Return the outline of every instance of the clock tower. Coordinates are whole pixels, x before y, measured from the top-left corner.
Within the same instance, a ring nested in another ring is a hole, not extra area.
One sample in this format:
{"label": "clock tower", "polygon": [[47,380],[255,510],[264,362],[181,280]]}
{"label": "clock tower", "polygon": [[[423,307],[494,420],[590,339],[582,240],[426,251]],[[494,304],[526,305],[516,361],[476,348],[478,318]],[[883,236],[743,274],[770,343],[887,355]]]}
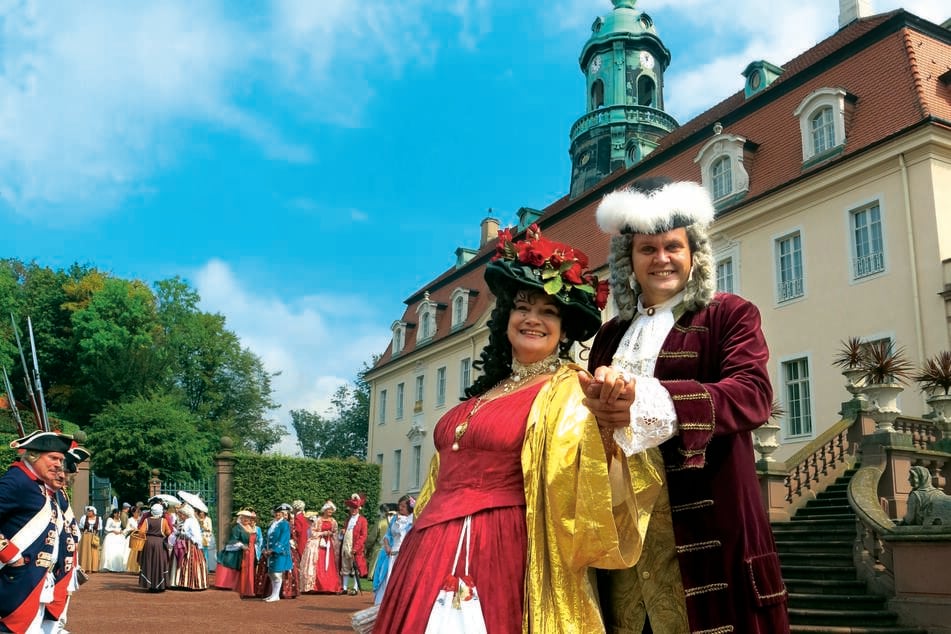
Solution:
{"label": "clock tower", "polygon": [[663,74],[671,59],[670,53],[659,37],[649,15],[635,9],[636,0],[612,0],[614,7],[612,12],[593,21],[591,36],[582,49],[579,62],[586,79],[586,113],[573,124],[570,134],[570,153],[572,164],[570,197],[574,198],[617,169],[634,165],[657,146],[662,137],[679,126],[664,110],[663,91]]}

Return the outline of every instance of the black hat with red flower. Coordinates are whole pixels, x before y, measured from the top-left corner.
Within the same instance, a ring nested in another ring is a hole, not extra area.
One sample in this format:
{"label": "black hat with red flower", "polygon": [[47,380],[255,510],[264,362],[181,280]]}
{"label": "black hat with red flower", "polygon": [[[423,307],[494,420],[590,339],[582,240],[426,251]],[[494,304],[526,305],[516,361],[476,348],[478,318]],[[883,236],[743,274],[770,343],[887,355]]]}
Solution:
{"label": "black hat with red flower", "polygon": [[606,304],[610,286],[606,280],[601,281],[587,270],[588,258],[583,252],[566,244],[542,238],[537,224],[531,224],[522,241],[512,241],[513,233],[511,228],[500,230],[495,255],[487,266],[484,275],[490,290],[497,296],[506,291],[510,294],[519,286],[540,290],[551,296],[562,307],[562,323],[568,338],[578,341],[585,341],[595,335],[602,323],[601,312]]}

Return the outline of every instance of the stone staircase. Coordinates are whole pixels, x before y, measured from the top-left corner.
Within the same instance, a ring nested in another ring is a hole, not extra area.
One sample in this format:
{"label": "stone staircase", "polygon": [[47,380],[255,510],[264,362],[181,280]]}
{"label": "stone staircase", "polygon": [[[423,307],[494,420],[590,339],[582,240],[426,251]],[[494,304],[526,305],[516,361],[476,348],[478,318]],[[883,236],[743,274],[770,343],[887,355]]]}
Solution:
{"label": "stone staircase", "polygon": [[855,470],[850,470],[798,511],[791,521],[773,523],[772,527],[780,557],[783,575],[789,594],[789,612],[792,633],[828,634],[929,634],[923,629],[898,624],[898,615],[887,608],[884,599],[868,593],[864,583],[858,580],[852,557],[856,518],[847,501],[847,485]]}

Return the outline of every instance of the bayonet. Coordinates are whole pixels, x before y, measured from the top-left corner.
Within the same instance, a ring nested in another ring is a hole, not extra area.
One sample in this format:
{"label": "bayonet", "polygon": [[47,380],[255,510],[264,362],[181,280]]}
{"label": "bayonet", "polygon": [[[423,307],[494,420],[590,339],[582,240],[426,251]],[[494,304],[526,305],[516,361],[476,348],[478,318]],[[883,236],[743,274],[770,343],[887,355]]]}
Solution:
{"label": "bayonet", "polygon": [[4,384],[8,399],[12,417],[16,425],[19,437],[23,437],[26,436],[22,420],[17,409],[15,399],[10,381],[5,366],[3,366],[2,369]]}
{"label": "bayonet", "polygon": [[43,431],[49,432],[50,428],[40,375],[38,364],[38,360],[33,331],[32,326],[31,319],[28,315],[27,321],[30,340],[34,372],[34,382],[36,387],[41,416],[42,427]]}

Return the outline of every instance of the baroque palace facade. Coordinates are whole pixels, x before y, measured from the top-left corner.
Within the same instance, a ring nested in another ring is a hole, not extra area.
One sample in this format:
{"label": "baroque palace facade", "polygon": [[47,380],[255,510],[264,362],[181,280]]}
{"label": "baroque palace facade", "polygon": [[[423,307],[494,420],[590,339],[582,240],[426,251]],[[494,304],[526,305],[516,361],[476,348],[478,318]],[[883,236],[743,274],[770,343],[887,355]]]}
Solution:
{"label": "baroque palace facade", "polygon": [[[592,267],[605,272],[608,240],[595,225],[594,212],[603,195],[653,174],[700,182],[710,190],[718,213],[712,229],[720,289],[740,294],[758,304],[771,353],[770,372],[776,397],[782,407],[780,460],[796,452],[835,422],[846,394],[844,377],[831,363],[841,341],[853,335],[868,341],[889,339],[904,347],[914,365],[951,346],[951,31],[902,10],[864,16],[865,2],[840,0],[839,31],[784,64],[754,59],[742,72],[745,84],[733,95],[680,126],[663,108],[663,75],[671,58],[648,15],[635,8],[634,0],[613,0],[614,10],[595,21],[579,60],[586,82],[587,110],[571,128],[572,180],[568,194],[540,211],[525,208],[519,211],[520,229],[536,221],[546,237],[572,243],[590,255]],[[456,265],[408,297],[404,312],[392,323],[393,340],[367,378],[371,386],[368,459],[381,465],[383,500],[420,491],[433,453],[432,428],[474,379],[473,364],[487,340],[486,324],[494,301],[482,280],[483,268],[493,253],[498,221],[486,218],[477,249],[458,248]],[[901,410],[914,417],[928,413],[923,397],[912,385],[902,395]],[[610,302],[604,319],[614,315]]]}

